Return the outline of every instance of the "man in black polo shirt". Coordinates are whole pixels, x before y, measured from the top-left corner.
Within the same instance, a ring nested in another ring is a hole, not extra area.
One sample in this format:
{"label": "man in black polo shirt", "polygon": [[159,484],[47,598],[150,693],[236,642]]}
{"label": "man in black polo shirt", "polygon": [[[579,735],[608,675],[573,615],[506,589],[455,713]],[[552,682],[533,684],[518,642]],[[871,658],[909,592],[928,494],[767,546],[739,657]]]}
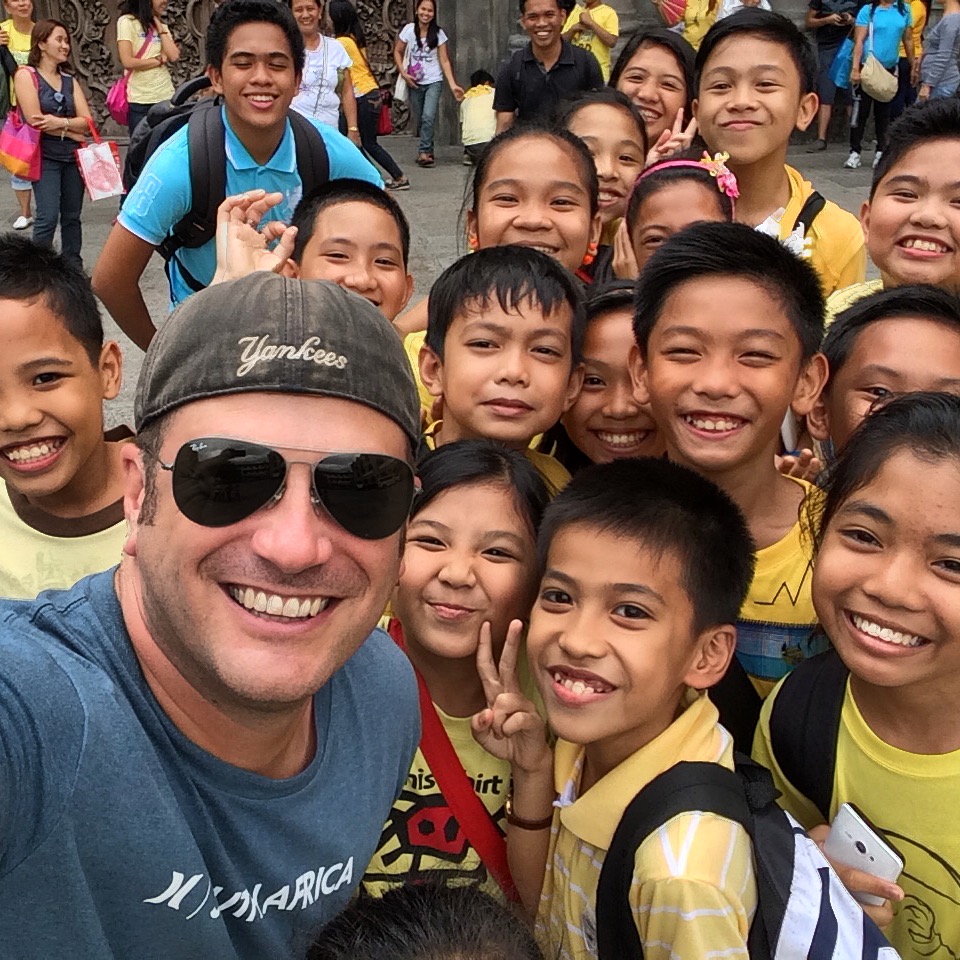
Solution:
{"label": "man in black polo shirt", "polygon": [[514,122],[546,117],[560,100],[582,91],[599,89],[604,85],[598,61],[590,52],[572,45],[561,37],[565,16],[557,0],[520,0],[521,22],[531,41],[501,65],[493,104],[497,115],[497,134],[509,128]]}

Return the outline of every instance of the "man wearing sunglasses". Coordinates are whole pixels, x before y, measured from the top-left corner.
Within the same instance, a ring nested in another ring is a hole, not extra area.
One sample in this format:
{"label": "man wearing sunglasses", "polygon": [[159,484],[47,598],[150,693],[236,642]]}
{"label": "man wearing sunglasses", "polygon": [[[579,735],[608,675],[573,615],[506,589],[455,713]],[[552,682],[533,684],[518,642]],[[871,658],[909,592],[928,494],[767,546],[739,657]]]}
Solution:
{"label": "man wearing sunglasses", "polygon": [[54,957],[68,942],[75,957],[280,958],[300,956],[313,933],[344,906],[362,877],[392,803],[406,778],[419,737],[416,690],[408,663],[383,633],[373,629],[399,573],[402,531],[415,489],[410,457],[419,428],[417,396],[401,342],[374,306],[331,283],[297,281],[262,273],[200,292],[170,317],[147,352],[136,395],[137,445],[125,452],[127,537],[119,567],[28,603],[0,605],[0,940],[22,958]]}

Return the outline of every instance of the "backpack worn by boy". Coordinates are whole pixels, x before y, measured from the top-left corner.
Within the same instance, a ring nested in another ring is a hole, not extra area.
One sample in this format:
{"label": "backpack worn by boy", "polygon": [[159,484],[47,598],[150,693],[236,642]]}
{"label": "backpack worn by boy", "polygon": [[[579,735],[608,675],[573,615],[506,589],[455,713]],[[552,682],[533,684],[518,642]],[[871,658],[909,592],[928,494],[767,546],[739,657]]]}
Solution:
{"label": "backpack worn by boy", "polygon": [[[171,261],[176,260],[178,271],[184,282],[196,292],[206,287],[190,274],[176,255],[182,247],[199,248],[215,237],[218,208],[226,197],[226,161],[225,130],[221,112],[222,103],[219,97],[192,98],[211,85],[208,77],[199,77],[181,85],[169,101],[154,105],[131,137],[124,168],[123,181],[127,193],[132,189],[148,160],[161,144],[184,126],[188,125],[192,205],[190,211],[172,228],[172,232],[157,248],[165,262],[168,275]],[[294,110],[289,110],[288,116],[294,136],[297,167],[301,178],[304,196],[329,180],[329,159],[322,136],[308,120]]]}
{"label": "backpack worn by boy", "polygon": [[645,839],[678,814],[694,811],[710,812],[741,824],[752,840],[759,901],[747,942],[750,960],[897,960],[899,955],[843,885],[813,840],[775,801],[779,794],[767,769],[737,753],[735,773],[715,763],[680,762],[646,785],[628,806],[618,826],[602,866],[597,891],[596,913],[599,960],[642,960],[643,952],[629,900],[636,852]]}

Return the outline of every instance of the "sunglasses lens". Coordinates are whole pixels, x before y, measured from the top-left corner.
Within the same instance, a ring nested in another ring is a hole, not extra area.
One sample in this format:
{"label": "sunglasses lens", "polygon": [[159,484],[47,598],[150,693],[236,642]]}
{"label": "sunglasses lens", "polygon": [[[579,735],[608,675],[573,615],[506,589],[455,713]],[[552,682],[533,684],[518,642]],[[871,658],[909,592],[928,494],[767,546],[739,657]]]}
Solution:
{"label": "sunglasses lens", "polygon": [[362,453],[358,454],[335,454],[325,458],[315,467],[314,476],[317,493],[325,509],[336,522],[352,535],[365,539],[381,539],[396,533],[406,520],[411,506],[414,488],[413,470],[403,461],[386,455]]}
{"label": "sunglasses lens", "polygon": [[269,501],[282,486],[286,473],[286,465],[282,456],[271,449],[247,442],[213,438],[202,438],[185,443],[176,454],[173,470],[173,496],[178,507],[189,520],[206,527],[220,527],[236,523],[250,515]]}

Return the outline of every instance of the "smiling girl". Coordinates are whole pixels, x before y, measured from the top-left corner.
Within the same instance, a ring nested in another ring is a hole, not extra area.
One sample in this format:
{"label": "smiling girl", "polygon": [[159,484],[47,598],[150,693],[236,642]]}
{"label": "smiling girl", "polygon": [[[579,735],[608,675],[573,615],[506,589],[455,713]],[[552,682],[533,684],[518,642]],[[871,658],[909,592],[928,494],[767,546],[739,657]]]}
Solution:
{"label": "smiling girl", "polygon": [[407,531],[402,571],[393,599],[394,618],[388,629],[415,666],[420,692],[422,723],[421,742],[404,789],[384,829],[379,848],[363,880],[367,890],[376,893],[440,870],[453,881],[472,880],[498,896],[513,896],[503,838],[510,777],[509,763],[491,757],[472,738],[469,718],[487,704],[475,660],[481,632],[488,633],[498,658],[512,620],[526,620],[537,588],[536,532],[549,496],[545,484],[530,462],[521,454],[487,441],[461,441],[448,444],[425,456],[418,470],[422,488],[414,503]]}

